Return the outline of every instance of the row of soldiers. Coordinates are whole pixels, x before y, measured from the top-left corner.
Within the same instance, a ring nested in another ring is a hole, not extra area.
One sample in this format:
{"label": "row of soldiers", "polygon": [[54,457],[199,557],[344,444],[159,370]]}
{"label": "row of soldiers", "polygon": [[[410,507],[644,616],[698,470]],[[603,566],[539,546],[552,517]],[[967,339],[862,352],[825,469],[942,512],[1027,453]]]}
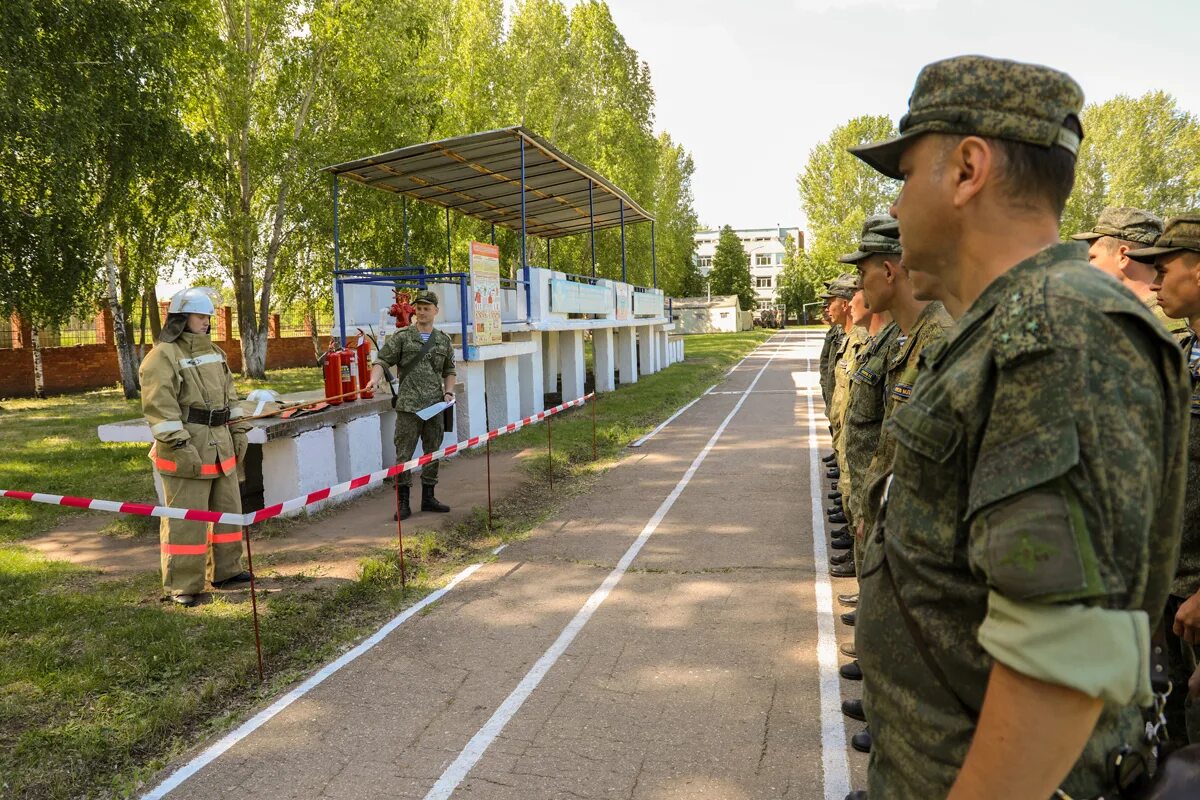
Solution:
{"label": "row of soldiers", "polygon": [[1200,409],[1200,214],[1161,220],[1149,211],[1107,208],[1091,228],[1062,243],[1057,234],[1081,139],[1082,90],[1069,75],[1041,66],[969,55],[930,64],[919,75],[897,138],[850,150],[875,169],[904,183],[890,215],[867,218],[856,251],[839,259],[855,269],[826,284],[825,313],[830,327],[820,357],[821,386],[834,446],[828,465],[833,576],[858,578],[860,592],[838,595],[856,632],[842,676],[863,682],[863,699],[844,702],[845,714],[870,723],[852,744],[870,754],[869,787],[847,799],[1092,798],[1200,797],[1200,726],[1200,668],[1200,425],[1189,425]]}

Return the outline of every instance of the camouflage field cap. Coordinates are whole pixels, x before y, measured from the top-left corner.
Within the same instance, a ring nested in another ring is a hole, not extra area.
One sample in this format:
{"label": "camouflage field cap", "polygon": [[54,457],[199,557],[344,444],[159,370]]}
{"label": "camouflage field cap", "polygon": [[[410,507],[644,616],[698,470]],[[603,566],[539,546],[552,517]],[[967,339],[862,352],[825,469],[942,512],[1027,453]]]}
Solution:
{"label": "camouflage field cap", "polygon": [[857,276],[852,273],[843,273],[830,282],[828,292],[831,297],[850,300],[859,289],[858,280]]}
{"label": "camouflage field cap", "polygon": [[1152,246],[1163,231],[1163,223],[1161,219],[1147,211],[1126,207],[1108,207],[1101,212],[1097,221],[1091,230],[1071,235],[1072,239],[1090,241],[1108,236]]}
{"label": "camouflage field cap", "polygon": [[439,306],[439,300],[437,294],[432,291],[427,290],[417,292],[412,300],[413,304],[424,303],[431,304],[435,306]]}
{"label": "camouflage field cap", "polygon": [[848,264],[856,264],[874,254],[880,253],[897,255],[901,254],[898,222],[888,215],[873,215],[864,222],[857,251],[840,256],[837,261]]}
{"label": "camouflage field cap", "polygon": [[1158,256],[1185,250],[1200,253],[1200,210],[1167,219],[1164,230],[1151,247],[1128,251],[1126,255],[1135,260],[1146,263],[1153,263]]}
{"label": "camouflage field cap", "polygon": [[1077,155],[1082,138],[1065,126],[1070,117],[1078,119],[1083,103],[1083,90],[1068,74],[1043,66],[969,54],[936,62],[923,67],[909,99],[909,110],[899,122],[899,136],[886,141],[850,148],[850,152],[883,174],[898,180],[904,179],[898,166],[901,155],[915,137],[932,132],[990,137],[1049,147],[1060,146]]}

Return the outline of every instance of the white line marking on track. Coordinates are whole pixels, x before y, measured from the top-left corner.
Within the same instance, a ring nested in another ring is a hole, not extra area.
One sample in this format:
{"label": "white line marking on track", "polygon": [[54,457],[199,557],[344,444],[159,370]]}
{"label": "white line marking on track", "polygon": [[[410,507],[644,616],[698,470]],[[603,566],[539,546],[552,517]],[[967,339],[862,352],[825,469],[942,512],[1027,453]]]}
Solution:
{"label": "white line marking on track", "polygon": [[690,408],[703,397],[713,392],[716,385],[715,383],[699,397],[694,399],[680,408],[667,419],[647,434],[629,445],[629,447],[640,447],[655,436],[677,418]]}
{"label": "white line marking on track", "polygon": [[668,496],[659,507],[600,587],[596,589],[550,647],[538,660],[520,682],[447,768],[426,796],[424,800],[446,800],[464,779],[564,652],[622,578],[627,569],[678,499],[757,383],[779,350],[777,346],[735,405],[721,423]]}
{"label": "white line marking on track", "polygon": [[[818,634],[817,649],[819,670],[820,712],[822,735],[822,760],[825,800],[843,800],[850,790],[844,723],[841,712],[841,692],[839,683],[837,645],[833,612],[833,593],[830,580],[823,514],[822,489],[816,416],[813,400],[814,389],[810,385],[807,394],[807,409],[809,420],[809,457],[815,578],[814,587]],[[811,357],[807,359],[806,377],[814,375]]]}
{"label": "white line marking on track", "polygon": [[162,798],[294,702],[299,699],[339,670],[373,648],[389,634],[417,613],[439,600],[460,583],[476,572],[484,564],[474,564],[461,571],[444,587],[430,594],[389,621],[374,634],[354,648],[321,669],[297,687],[248,720],[142,796],[141,800],[158,800]]}

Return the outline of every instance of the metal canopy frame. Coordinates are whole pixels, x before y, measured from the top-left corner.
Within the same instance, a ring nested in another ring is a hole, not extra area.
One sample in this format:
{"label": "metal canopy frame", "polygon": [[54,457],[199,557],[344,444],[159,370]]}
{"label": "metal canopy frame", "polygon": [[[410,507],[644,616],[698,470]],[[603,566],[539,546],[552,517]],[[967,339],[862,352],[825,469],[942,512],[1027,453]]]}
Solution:
{"label": "metal canopy frame", "polygon": [[[407,198],[445,208],[446,272],[438,276],[422,270],[417,278],[423,288],[425,281],[458,283],[465,298],[465,275],[451,272],[452,230],[451,211],[490,223],[493,245],[496,225],[519,232],[522,279],[511,283],[526,285],[526,320],[533,316],[526,238],[531,235],[546,239],[546,267],[550,267],[551,240],[588,231],[590,241],[592,282],[596,278],[595,230],[620,227],[622,282],[627,282],[625,225],[649,221],[653,284],[657,288],[654,218],[612,182],[558,150],[552,144],[521,125],[405,147],[377,155],[326,167],[322,171],[332,174],[334,257],[342,342],[346,340],[342,283],[396,283],[402,269],[341,270],[339,218],[339,178],[343,177],[369,187],[403,196],[403,240],[405,268],[409,267]],[[463,349],[466,358],[466,305],[462,307],[464,336]]]}

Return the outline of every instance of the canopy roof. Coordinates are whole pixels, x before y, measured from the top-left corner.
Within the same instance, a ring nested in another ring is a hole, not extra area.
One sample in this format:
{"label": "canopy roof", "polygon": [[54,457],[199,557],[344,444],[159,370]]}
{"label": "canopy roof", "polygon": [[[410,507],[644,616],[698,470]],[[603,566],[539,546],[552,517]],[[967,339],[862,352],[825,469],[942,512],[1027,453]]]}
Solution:
{"label": "canopy roof", "polygon": [[589,231],[589,181],[592,186],[592,211],[596,230],[621,225],[621,201],[626,223],[650,221],[654,218],[611,182],[555,148],[551,143],[522,127],[518,126],[415,145],[329,167],[323,170],[381,190],[397,193],[516,231],[521,230],[521,142],[525,152],[526,233],[543,238],[555,238]]}

